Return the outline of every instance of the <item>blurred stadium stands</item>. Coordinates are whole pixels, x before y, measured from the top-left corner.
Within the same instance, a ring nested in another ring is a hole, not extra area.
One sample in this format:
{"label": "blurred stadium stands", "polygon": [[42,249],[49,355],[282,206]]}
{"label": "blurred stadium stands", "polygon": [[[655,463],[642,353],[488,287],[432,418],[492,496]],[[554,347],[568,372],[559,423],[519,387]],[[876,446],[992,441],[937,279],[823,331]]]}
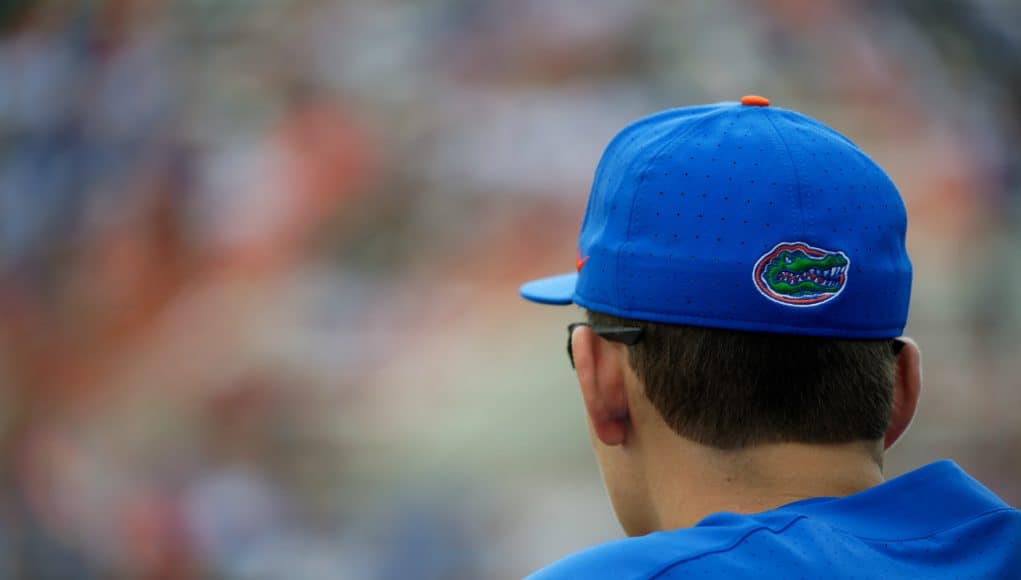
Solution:
{"label": "blurred stadium stands", "polygon": [[914,429],[888,458],[891,475],[939,457],[952,457],[1017,506],[1021,501],[1021,106],[1021,4],[1009,0],[866,2],[803,0],[687,2],[604,0],[426,0],[91,0],[10,0],[0,14],[0,578],[451,579],[516,577],[580,546],[620,535],[596,473],[563,347],[563,325],[578,312],[536,308],[516,299],[518,282],[569,269],[592,170],[605,143],[627,121],[658,109],[764,94],[777,106],[802,110],[843,131],[888,169],[910,208],[909,246],[917,272],[909,331],[923,347],[926,391]]}

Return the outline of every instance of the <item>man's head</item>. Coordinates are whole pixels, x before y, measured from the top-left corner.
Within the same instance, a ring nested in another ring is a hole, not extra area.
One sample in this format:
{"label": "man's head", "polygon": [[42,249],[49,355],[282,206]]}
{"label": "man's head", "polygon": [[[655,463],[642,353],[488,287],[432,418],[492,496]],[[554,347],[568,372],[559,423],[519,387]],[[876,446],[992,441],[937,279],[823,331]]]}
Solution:
{"label": "man's head", "polygon": [[759,485],[785,471],[762,471],[763,457],[786,463],[786,471],[822,481],[853,464],[878,472],[882,450],[897,439],[911,420],[920,385],[917,347],[908,340],[897,340],[906,324],[912,269],[905,249],[906,213],[898,192],[886,173],[843,135],[799,113],[769,107],[766,98],[749,96],[739,102],[667,110],[632,123],[611,140],[598,166],[579,239],[575,272],[522,285],[523,297],[546,304],[576,304],[586,309],[590,324],[574,329],[571,345],[597,453],[619,516],[629,532],[640,533],[662,525],[647,511],[663,483],[714,471],[724,484],[759,472]]}
{"label": "man's head", "polygon": [[[608,490],[622,524],[632,534],[644,533],[659,527],[649,510],[648,471],[667,458],[689,457],[695,448],[699,459],[711,458],[717,464],[746,462],[761,447],[793,444],[808,449],[834,446],[855,449],[881,466],[882,452],[898,439],[912,420],[921,385],[918,347],[909,339],[846,340],[770,334],[645,322],[587,311],[587,325],[577,325],[569,339],[596,453]],[[616,342],[612,333],[599,336],[603,329],[641,329],[640,337],[632,346]],[[701,464],[674,466],[684,470],[703,469]],[[684,454],[670,452],[686,446]],[[800,466],[788,465],[792,473]]]}
{"label": "man's head", "polygon": [[886,430],[891,412],[897,342],[889,340],[849,340],[757,333],[643,322],[587,311],[587,318],[593,326],[634,326],[642,329],[641,339],[628,349],[628,364],[644,388],[644,394],[674,432],[697,443],[723,450],[733,450],[766,443],[794,442],[820,444],[881,440]]}

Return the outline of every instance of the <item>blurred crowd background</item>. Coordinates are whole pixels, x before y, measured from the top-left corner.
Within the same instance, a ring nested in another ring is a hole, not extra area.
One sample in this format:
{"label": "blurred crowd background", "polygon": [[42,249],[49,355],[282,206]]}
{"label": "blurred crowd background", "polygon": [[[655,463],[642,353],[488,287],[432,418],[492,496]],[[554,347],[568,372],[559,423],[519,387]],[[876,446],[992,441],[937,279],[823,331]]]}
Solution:
{"label": "blurred crowd background", "polygon": [[1018,1],[777,1],[469,0],[7,0],[0,4],[0,578],[450,579],[518,577],[583,545],[620,536],[589,451],[579,398],[564,352],[564,325],[581,313],[524,304],[515,293],[524,279],[570,270],[592,172],[604,145],[627,121],[663,108],[765,95],[777,106],[801,110],[844,132],[890,172],[907,202],[915,284],[909,331],[923,346],[926,390],[914,428],[888,459],[889,476],[942,457],[953,458],[1016,506],[1021,500],[1021,20]]}

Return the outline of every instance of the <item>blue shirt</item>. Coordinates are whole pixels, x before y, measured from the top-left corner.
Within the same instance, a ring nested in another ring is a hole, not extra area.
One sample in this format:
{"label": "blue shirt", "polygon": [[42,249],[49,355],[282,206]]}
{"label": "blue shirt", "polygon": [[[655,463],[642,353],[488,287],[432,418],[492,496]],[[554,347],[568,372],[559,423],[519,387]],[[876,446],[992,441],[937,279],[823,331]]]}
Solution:
{"label": "blue shirt", "polygon": [[1021,514],[950,461],[939,461],[854,495],[841,498],[818,498],[792,503],[770,511],[747,515],[719,513],[706,517],[694,527],[621,540],[590,548],[550,565],[528,578],[535,580],[573,579],[764,578],[916,578],[1021,579]]}

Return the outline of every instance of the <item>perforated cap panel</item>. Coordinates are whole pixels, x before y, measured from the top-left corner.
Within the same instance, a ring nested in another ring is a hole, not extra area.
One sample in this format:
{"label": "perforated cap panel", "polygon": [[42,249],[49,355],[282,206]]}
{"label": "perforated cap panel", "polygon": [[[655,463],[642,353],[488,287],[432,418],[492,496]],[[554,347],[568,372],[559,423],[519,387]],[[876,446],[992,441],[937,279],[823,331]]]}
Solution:
{"label": "perforated cap panel", "polygon": [[898,192],[883,170],[844,136],[799,113],[770,107],[724,104],[669,110],[635,122],[615,136],[599,162],[579,240],[579,250],[586,259],[571,300],[587,308],[636,319],[748,330],[859,338],[897,336],[906,322],[912,270],[904,245],[906,214]]}

